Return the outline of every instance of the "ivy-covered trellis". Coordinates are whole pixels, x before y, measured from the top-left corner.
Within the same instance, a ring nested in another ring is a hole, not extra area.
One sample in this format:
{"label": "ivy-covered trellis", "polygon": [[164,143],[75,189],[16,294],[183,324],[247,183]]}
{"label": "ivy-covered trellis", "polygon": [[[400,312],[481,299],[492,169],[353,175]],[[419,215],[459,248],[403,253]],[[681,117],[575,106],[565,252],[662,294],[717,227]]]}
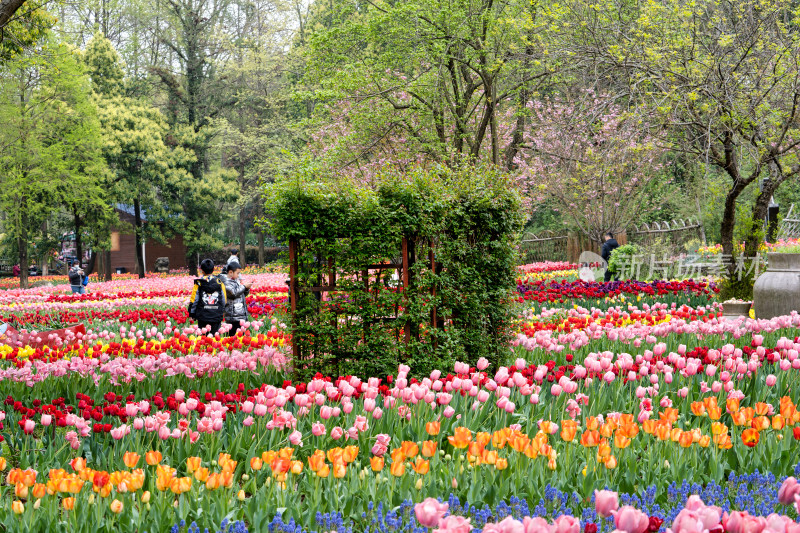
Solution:
{"label": "ivy-covered trellis", "polygon": [[268,206],[275,236],[289,243],[290,282],[289,303],[292,314],[293,364],[299,378],[319,372],[330,375],[384,375],[393,373],[401,361],[420,373],[450,366],[456,360],[474,361],[483,356],[495,361],[508,351],[510,328],[509,298],[515,275],[516,236],[521,226],[520,199],[511,182],[502,175],[469,167],[461,170],[416,171],[403,177],[385,176],[369,188],[302,175],[278,182],[270,188]]}

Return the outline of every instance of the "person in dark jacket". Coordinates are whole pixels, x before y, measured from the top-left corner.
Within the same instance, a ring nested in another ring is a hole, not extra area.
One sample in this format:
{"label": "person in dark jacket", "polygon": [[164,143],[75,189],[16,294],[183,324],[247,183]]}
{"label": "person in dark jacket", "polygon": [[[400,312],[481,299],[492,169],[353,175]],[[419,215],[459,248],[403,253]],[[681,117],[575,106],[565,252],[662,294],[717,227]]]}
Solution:
{"label": "person in dark jacket", "polygon": [[85,274],[80,265],[76,263],[69,271],[68,274],[69,281],[71,288],[73,294],[85,294],[85,286],[83,282]]}
{"label": "person in dark jacket", "polygon": [[[608,266],[613,250],[619,247],[619,245],[613,234],[609,232],[605,234],[604,239],[605,241],[601,250],[601,257],[606,263],[606,267]],[[607,282],[611,281],[613,273],[607,268],[604,275],[604,281]]]}
{"label": "person in dark jacket", "polygon": [[241,265],[237,262],[232,262],[227,265],[227,275],[224,280],[227,302],[225,310],[225,321],[232,326],[228,335],[234,336],[239,329],[242,322],[247,321],[248,315],[246,297],[250,290],[252,282],[243,283],[240,277],[241,271]]}
{"label": "person in dark jacket", "polygon": [[223,320],[226,303],[226,293],[223,283],[213,273],[215,266],[211,259],[205,259],[199,264],[204,275],[194,281],[194,286],[190,301],[189,315],[197,319],[199,328],[203,329],[208,326],[210,335],[216,335]]}

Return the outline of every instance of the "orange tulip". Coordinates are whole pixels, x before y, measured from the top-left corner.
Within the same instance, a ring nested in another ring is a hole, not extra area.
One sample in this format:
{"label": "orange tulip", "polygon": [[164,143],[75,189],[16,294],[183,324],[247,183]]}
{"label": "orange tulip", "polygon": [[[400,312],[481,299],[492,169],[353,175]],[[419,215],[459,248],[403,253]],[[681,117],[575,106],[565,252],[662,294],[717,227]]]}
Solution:
{"label": "orange tulip", "polygon": [[186,468],[187,473],[192,474],[196,470],[201,467],[202,461],[200,457],[188,457],[186,460],[187,467]]}
{"label": "orange tulip", "polygon": [[287,459],[291,459],[295,450],[293,447],[285,447],[280,450],[279,449],[278,455],[282,458]]}
{"label": "orange tulip", "polygon": [[671,436],[671,426],[667,424],[660,420],[656,427],[655,435],[659,440],[663,441],[670,440]]}
{"label": "orange tulip", "polygon": [[738,411],[740,408],[740,403],[738,398],[730,398],[726,400],[726,408],[727,412],[732,413]]}
{"label": "orange tulip", "polygon": [[680,446],[684,448],[687,448],[691,446],[693,442],[693,436],[692,432],[685,431],[681,433],[678,441]]}
{"label": "orange tulip", "polygon": [[763,415],[759,415],[752,420],[751,426],[757,430],[762,431],[769,428],[771,424],[769,418]]}
{"label": "orange tulip", "polygon": [[538,442],[534,439],[535,440],[531,440],[530,444],[525,448],[524,453],[528,458],[535,459],[539,454],[539,450],[540,446]]}
{"label": "orange tulip", "polygon": [[427,440],[422,442],[422,446],[421,451],[423,456],[429,458],[434,456],[436,452],[437,448],[437,443],[433,441]]}
{"label": "orange tulip", "polygon": [[6,469],[7,465],[7,461],[4,457],[0,457],[0,471],[4,471]]}
{"label": "orange tulip", "polygon": [[398,477],[402,476],[405,472],[405,463],[402,461],[393,461],[390,467],[390,473],[394,476]]}
{"label": "orange tulip", "polygon": [[601,439],[599,431],[586,429],[588,430],[584,431],[581,437],[580,442],[584,447],[593,447],[598,445]]}
{"label": "orange tulip", "polygon": [[263,467],[263,460],[259,457],[252,457],[250,460],[250,468],[255,471],[260,471]]}
{"label": "orange tulip", "polygon": [[390,458],[391,456],[393,462],[401,462],[405,460],[406,458],[405,454],[404,454],[400,448],[398,448],[391,450],[390,455]]}
{"label": "orange tulip", "polygon": [[606,468],[610,470],[616,468],[617,464],[617,460],[614,455],[610,455],[605,459],[604,464]]}
{"label": "orange tulip", "polygon": [[704,403],[700,401],[695,401],[690,404],[690,408],[693,414],[697,416],[704,416],[706,413],[706,408]]}
{"label": "orange tulip", "polygon": [[330,473],[330,467],[326,464],[324,464],[320,469],[316,471],[316,475],[321,478],[327,478]]}
{"label": "orange tulip", "polygon": [[371,469],[375,472],[381,472],[384,467],[385,463],[383,457],[373,456],[370,460]]}
{"label": "orange tulip", "polygon": [[508,442],[510,447],[516,451],[522,453],[529,443],[531,439],[526,435],[516,430],[509,438]]}
{"label": "orange tulip", "polygon": [[[261,454],[262,461],[266,464],[271,464],[278,455],[277,452],[273,451],[269,450],[271,451],[266,451]],[[316,452],[322,453],[319,449],[314,453],[318,453]]]}
{"label": "orange tulip", "polygon": [[116,499],[115,499],[111,502],[110,506],[110,510],[116,514],[118,514],[122,512],[124,508],[123,504],[120,500]]}
{"label": "orange tulip", "polygon": [[478,432],[475,437],[475,442],[477,442],[482,448],[488,445],[492,440],[492,435],[486,432]]}
{"label": "orange tulip", "polygon": [[21,514],[25,512],[24,506],[22,502],[18,500],[14,500],[12,504],[12,511],[16,514]]}
{"label": "orange tulip", "polygon": [[325,465],[325,454],[320,450],[316,450],[312,455],[308,457],[309,468],[314,472],[316,472]]}
{"label": "orange tulip", "polygon": [[713,436],[713,440],[719,449],[732,449],[733,445],[731,437],[729,434],[721,434]]}
{"label": "orange tulip", "polygon": [[296,475],[301,473],[303,469],[303,465],[302,461],[296,460],[294,460],[290,462],[291,466],[290,469],[291,473]]}
{"label": "orange tulip", "polygon": [[148,465],[153,466],[157,465],[161,462],[163,458],[162,454],[158,451],[148,451],[145,456],[145,459]]}
{"label": "orange tulip", "polygon": [[134,452],[125,452],[123,456],[123,461],[126,466],[127,467],[132,469],[136,467],[140,459],[140,455]]}
{"label": "orange tulip", "polygon": [[70,461],[70,466],[72,467],[75,472],[79,472],[85,468],[86,468],[86,461],[85,459],[81,457],[77,457]]}
{"label": "orange tulip", "polygon": [[743,431],[741,437],[744,444],[749,447],[754,447],[758,444],[759,440],[759,434],[757,430],[753,428],[748,428]]}
{"label": "orange tulip", "polygon": [[28,487],[22,482],[17,482],[15,485],[15,497],[22,499],[27,499],[29,491]]}
{"label": "orange tulip", "polygon": [[194,476],[199,482],[204,483],[206,482],[210,474],[209,469],[204,467],[199,467],[193,474]]}
{"label": "orange tulip", "polygon": [[473,456],[480,457],[484,450],[484,446],[478,442],[474,441],[469,443],[468,449],[468,453]]}
{"label": "orange tulip", "polygon": [[228,488],[232,487],[233,483],[233,472],[229,471],[224,471],[219,474],[220,486]]}
{"label": "orange tulip", "polygon": [[359,447],[354,445],[352,445],[344,448],[342,456],[346,463],[350,463],[354,462],[358,455]]}
{"label": "orange tulip", "polygon": [[683,430],[679,428],[673,428],[670,432],[670,439],[674,442],[679,442],[680,437],[683,433]]}
{"label": "orange tulip", "polygon": [[481,458],[483,463],[494,465],[498,457],[498,452],[495,450],[484,450],[483,454]]}
{"label": "orange tulip", "polygon": [[426,432],[432,436],[438,435],[440,431],[440,422],[436,421],[426,422],[425,428]]}
{"label": "orange tulip", "polygon": [[68,511],[73,509],[75,504],[75,498],[73,497],[67,497],[62,500],[62,507],[66,510]]}
{"label": "orange tulip", "polygon": [[773,416],[772,421],[772,428],[777,431],[778,431],[782,430],[785,426],[786,424],[785,420],[783,416],[779,414]]}
{"label": "orange tulip", "polygon": [[495,467],[498,470],[505,470],[508,466],[508,461],[506,458],[500,457],[496,460]]}
{"label": "orange tulip", "polygon": [[337,458],[342,457],[344,450],[340,447],[335,447],[327,451],[327,455],[328,461],[332,463],[336,461]]}
{"label": "orange tulip", "polygon": [[32,493],[34,498],[39,499],[43,497],[46,493],[46,488],[45,484],[40,483],[36,483],[33,487]]}
{"label": "orange tulip", "polygon": [[657,420],[647,419],[642,422],[642,428],[645,433],[651,435],[655,434],[656,429],[657,425]]}
{"label": "orange tulip", "polygon": [[755,405],[755,411],[756,415],[763,416],[769,414],[770,410],[770,405],[766,403],[762,402],[757,402]]}
{"label": "orange tulip", "polygon": [[416,461],[411,463],[412,467],[416,473],[423,475],[427,474],[429,471],[429,461],[425,460],[421,457],[417,457]]}
{"label": "orange tulip", "polygon": [[345,463],[341,462],[337,462],[333,464],[333,472],[334,478],[340,479],[346,476],[346,467]]}
{"label": "orange tulip", "polygon": [[208,477],[205,483],[206,489],[212,491],[218,489],[220,486],[220,476],[216,473],[211,473]]}
{"label": "orange tulip", "polygon": [[711,437],[707,435],[703,435],[700,439],[699,441],[699,445],[704,448],[706,448],[710,445]]}
{"label": "orange tulip", "polygon": [[284,474],[288,472],[291,466],[290,460],[278,457],[273,462],[270,466],[274,475],[279,473]]}
{"label": "orange tulip", "polygon": [[412,458],[416,456],[419,452],[419,447],[416,443],[409,441],[403,441],[400,448],[403,454],[408,458]]}
{"label": "orange tulip", "polygon": [[452,446],[459,449],[467,447],[472,439],[472,432],[468,428],[462,427],[457,427],[454,431],[454,435],[448,437],[448,440]]}
{"label": "orange tulip", "polygon": [[716,423],[712,423],[712,434],[715,435],[725,434],[729,431],[726,425],[721,423],[715,422]]}
{"label": "orange tulip", "polygon": [[563,440],[568,442],[572,442],[575,438],[577,433],[578,427],[577,421],[573,420],[561,420],[561,430],[560,435]]}
{"label": "orange tulip", "polygon": [[620,449],[624,449],[628,447],[631,443],[631,439],[619,431],[615,435],[614,440],[614,444],[616,448]]}
{"label": "orange tulip", "polygon": [[[507,434],[505,430],[500,430],[493,433],[492,438],[492,446],[498,449],[503,449],[507,442],[508,438]],[[545,421],[541,423],[548,423],[556,425],[551,422]]]}

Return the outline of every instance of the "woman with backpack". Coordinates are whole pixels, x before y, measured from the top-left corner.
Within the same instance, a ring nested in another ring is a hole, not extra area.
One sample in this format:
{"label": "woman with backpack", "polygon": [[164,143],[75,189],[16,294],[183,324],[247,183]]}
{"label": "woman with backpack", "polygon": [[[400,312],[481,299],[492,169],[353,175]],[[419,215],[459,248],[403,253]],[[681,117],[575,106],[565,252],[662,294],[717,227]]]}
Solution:
{"label": "woman with backpack", "polygon": [[248,315],[246,297],[250,290],[252,282],[242,283],[240,277],[241,271],[241,267],[239,263],[234,261],[227,265],[227,276],[224,281],[226,293],[225,321],[232,326],[228,335],[234,336],[239,329],[242,322],[247,321]]}

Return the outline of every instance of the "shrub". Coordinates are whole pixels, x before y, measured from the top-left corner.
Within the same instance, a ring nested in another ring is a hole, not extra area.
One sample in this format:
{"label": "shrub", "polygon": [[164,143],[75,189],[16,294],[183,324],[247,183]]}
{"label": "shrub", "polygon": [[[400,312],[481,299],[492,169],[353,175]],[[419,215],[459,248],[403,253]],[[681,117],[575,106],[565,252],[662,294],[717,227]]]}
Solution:
{"label": "shrub", "polygon": [[[416,170],[404,176],[380,175],[372,187],[360,187],[315,175],[312,169],[304,169],[294,178],[276,182],[267,192],[272,233],[285,242],[298,238],[298,293],[292,325],[297,358],[294,363],[297,374],[303,378],[318,371],[333,375],[384,375],[393,373],[401,361],[420,374],[450,366],[456,359],[473,361],[485,356],[495,363],[507,353],[511,318],[508,306],[515,276],[516,236],[522,225],[520,197],[510,180],[496,171],[469,166],[455,169]],[[368,270],[367,266],[385,263],[401,264],[402,238],[408,238],[409,268],[409,287],[404,290],[390,280],[396,269]],[[307,290],[314,286],[329,285],[335,275],[335,287],[324,300],[320,291]]]}

